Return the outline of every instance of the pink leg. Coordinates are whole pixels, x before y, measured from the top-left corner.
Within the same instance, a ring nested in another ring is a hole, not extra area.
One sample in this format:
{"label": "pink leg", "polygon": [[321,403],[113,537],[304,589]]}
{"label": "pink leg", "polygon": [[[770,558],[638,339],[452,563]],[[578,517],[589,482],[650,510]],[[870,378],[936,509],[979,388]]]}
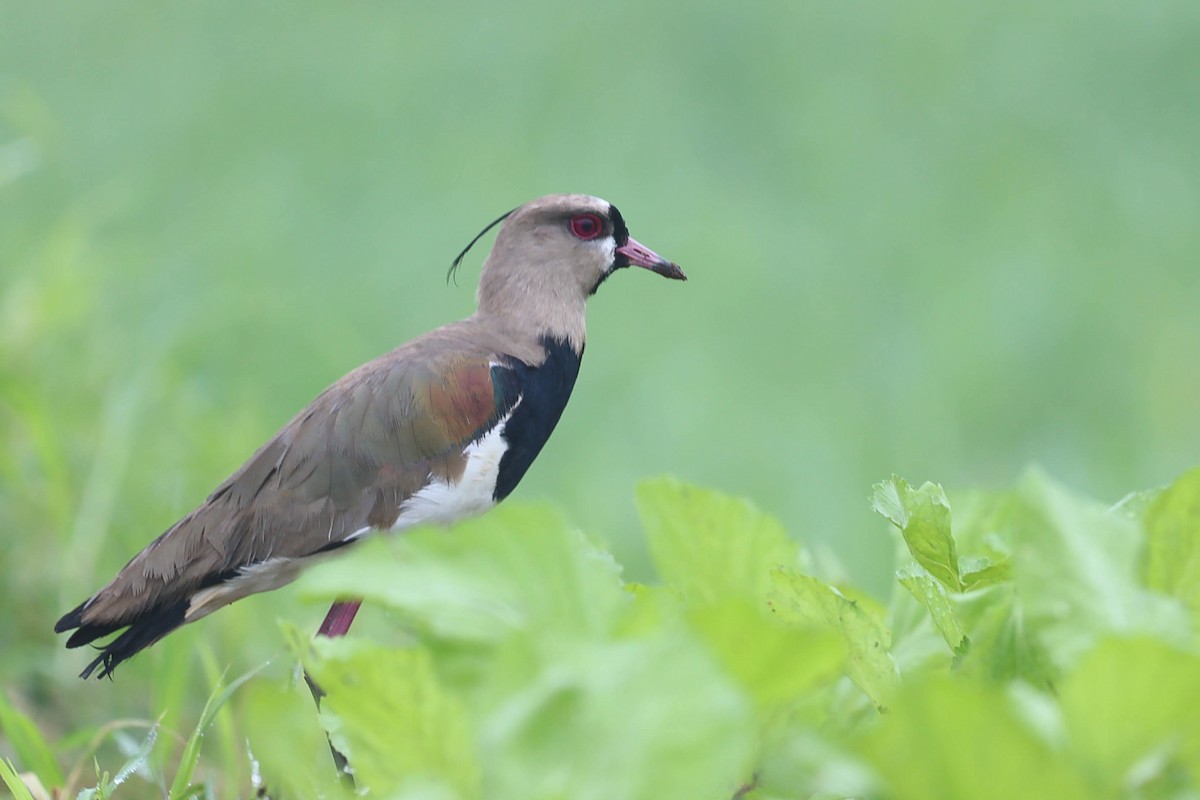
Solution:
{"label": "pink leg", "polygon": [[318,631],[317,635],[331,638],[335,638],[345,635],[349,629],[361,604],[362,600],[347,600],[345,601],[336,601],[331,607]]}
{"label": "pink leg", "polygon": [[[318,631],[317,635],[332,638],[341,637],[347,633],[361,604],[361,600],[335,601]],[[335,766],[344,785],[349,789],[354,790],[354,781],[352,773],[348,771],[346,758],[330,743],[330,748]],[[319,710],[324,692],[306,672],[304,676]]]}

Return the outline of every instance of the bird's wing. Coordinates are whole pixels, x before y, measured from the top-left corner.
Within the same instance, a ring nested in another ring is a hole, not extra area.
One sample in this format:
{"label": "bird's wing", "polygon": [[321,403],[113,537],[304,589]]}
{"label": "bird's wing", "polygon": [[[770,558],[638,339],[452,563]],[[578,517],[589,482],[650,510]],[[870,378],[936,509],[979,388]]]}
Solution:
{"label": "bird's wing", "polygon": [[[77,647],[114,631],[157,616],[164,621],[146,628],[133,649],[104,662],[106,670],[172,629],[243,595],[279,586],[296,576],[285,567],[345,544],[366,531],[393,527],[406,500],[432,481],[457,482],[467,464],[464,450],[498,424],[519,400],[506,369],[493,354],[452,349],[429,350],[402,348],[354,371],[320,395],[195,509],[134,557],[107,586],[59,621],[56,631],[77,629],[66,644]],[[245,589],[202,609],[192,602],[201,594],[242,578]],[[280,574],[257,585],[244,579],[268,568],[282,568]]]}

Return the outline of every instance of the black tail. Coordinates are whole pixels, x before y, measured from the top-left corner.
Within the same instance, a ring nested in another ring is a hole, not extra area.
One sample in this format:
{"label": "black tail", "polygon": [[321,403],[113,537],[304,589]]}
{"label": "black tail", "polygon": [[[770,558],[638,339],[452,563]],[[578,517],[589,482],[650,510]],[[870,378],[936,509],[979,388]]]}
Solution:
{"label": "black tail", "polygon": [[55,625],[55,633],[75,630],[66,643],[67,648],[74,648],[89,644],[95,640],[125,628],[121,634],[106,644],[99,645],[100,655],[89,663],[79,676],[87,680],[99,667],[98,678],[109,677],[116,666],[157,641],[183,624],[189,601],[185,599],[168,606],[150,609],[131,622],[121,623],[97,622],[84,624],[82,617],[86,602],[64,615]]}

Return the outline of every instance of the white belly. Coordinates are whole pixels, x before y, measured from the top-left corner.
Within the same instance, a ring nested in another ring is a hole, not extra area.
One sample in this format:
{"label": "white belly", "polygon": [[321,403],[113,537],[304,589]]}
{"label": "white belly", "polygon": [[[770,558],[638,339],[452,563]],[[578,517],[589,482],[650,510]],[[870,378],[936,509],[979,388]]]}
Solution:
{"label": "white belly", "polygon": [[422,524],[448,524],[483,513],[496,504],[493,496],[501,460],[508,446],[501,435],[512,412],[487,434],[465,449],[466,465],[461,479],[456,483],[433,481],[401,504],[399,515],[391,530],[399,531]]}

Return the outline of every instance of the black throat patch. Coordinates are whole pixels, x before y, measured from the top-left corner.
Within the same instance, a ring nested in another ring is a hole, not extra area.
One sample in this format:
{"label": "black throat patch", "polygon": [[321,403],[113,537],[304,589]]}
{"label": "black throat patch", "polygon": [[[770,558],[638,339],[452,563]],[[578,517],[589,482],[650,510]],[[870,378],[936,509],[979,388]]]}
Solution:
{"label": "black throat patch", "polygon": [[553,431],[569,399],[580,368],[582,352],[576,353],[565,340],[543,337],[541,341],[547,354],[543,363],[535,367],[518,360],[491,368],[494,389],[510,402],[520,399],[504,427],[502,436],[507,446],[501,458],[493,497],[496,502],[503,500],[516,487]]}

